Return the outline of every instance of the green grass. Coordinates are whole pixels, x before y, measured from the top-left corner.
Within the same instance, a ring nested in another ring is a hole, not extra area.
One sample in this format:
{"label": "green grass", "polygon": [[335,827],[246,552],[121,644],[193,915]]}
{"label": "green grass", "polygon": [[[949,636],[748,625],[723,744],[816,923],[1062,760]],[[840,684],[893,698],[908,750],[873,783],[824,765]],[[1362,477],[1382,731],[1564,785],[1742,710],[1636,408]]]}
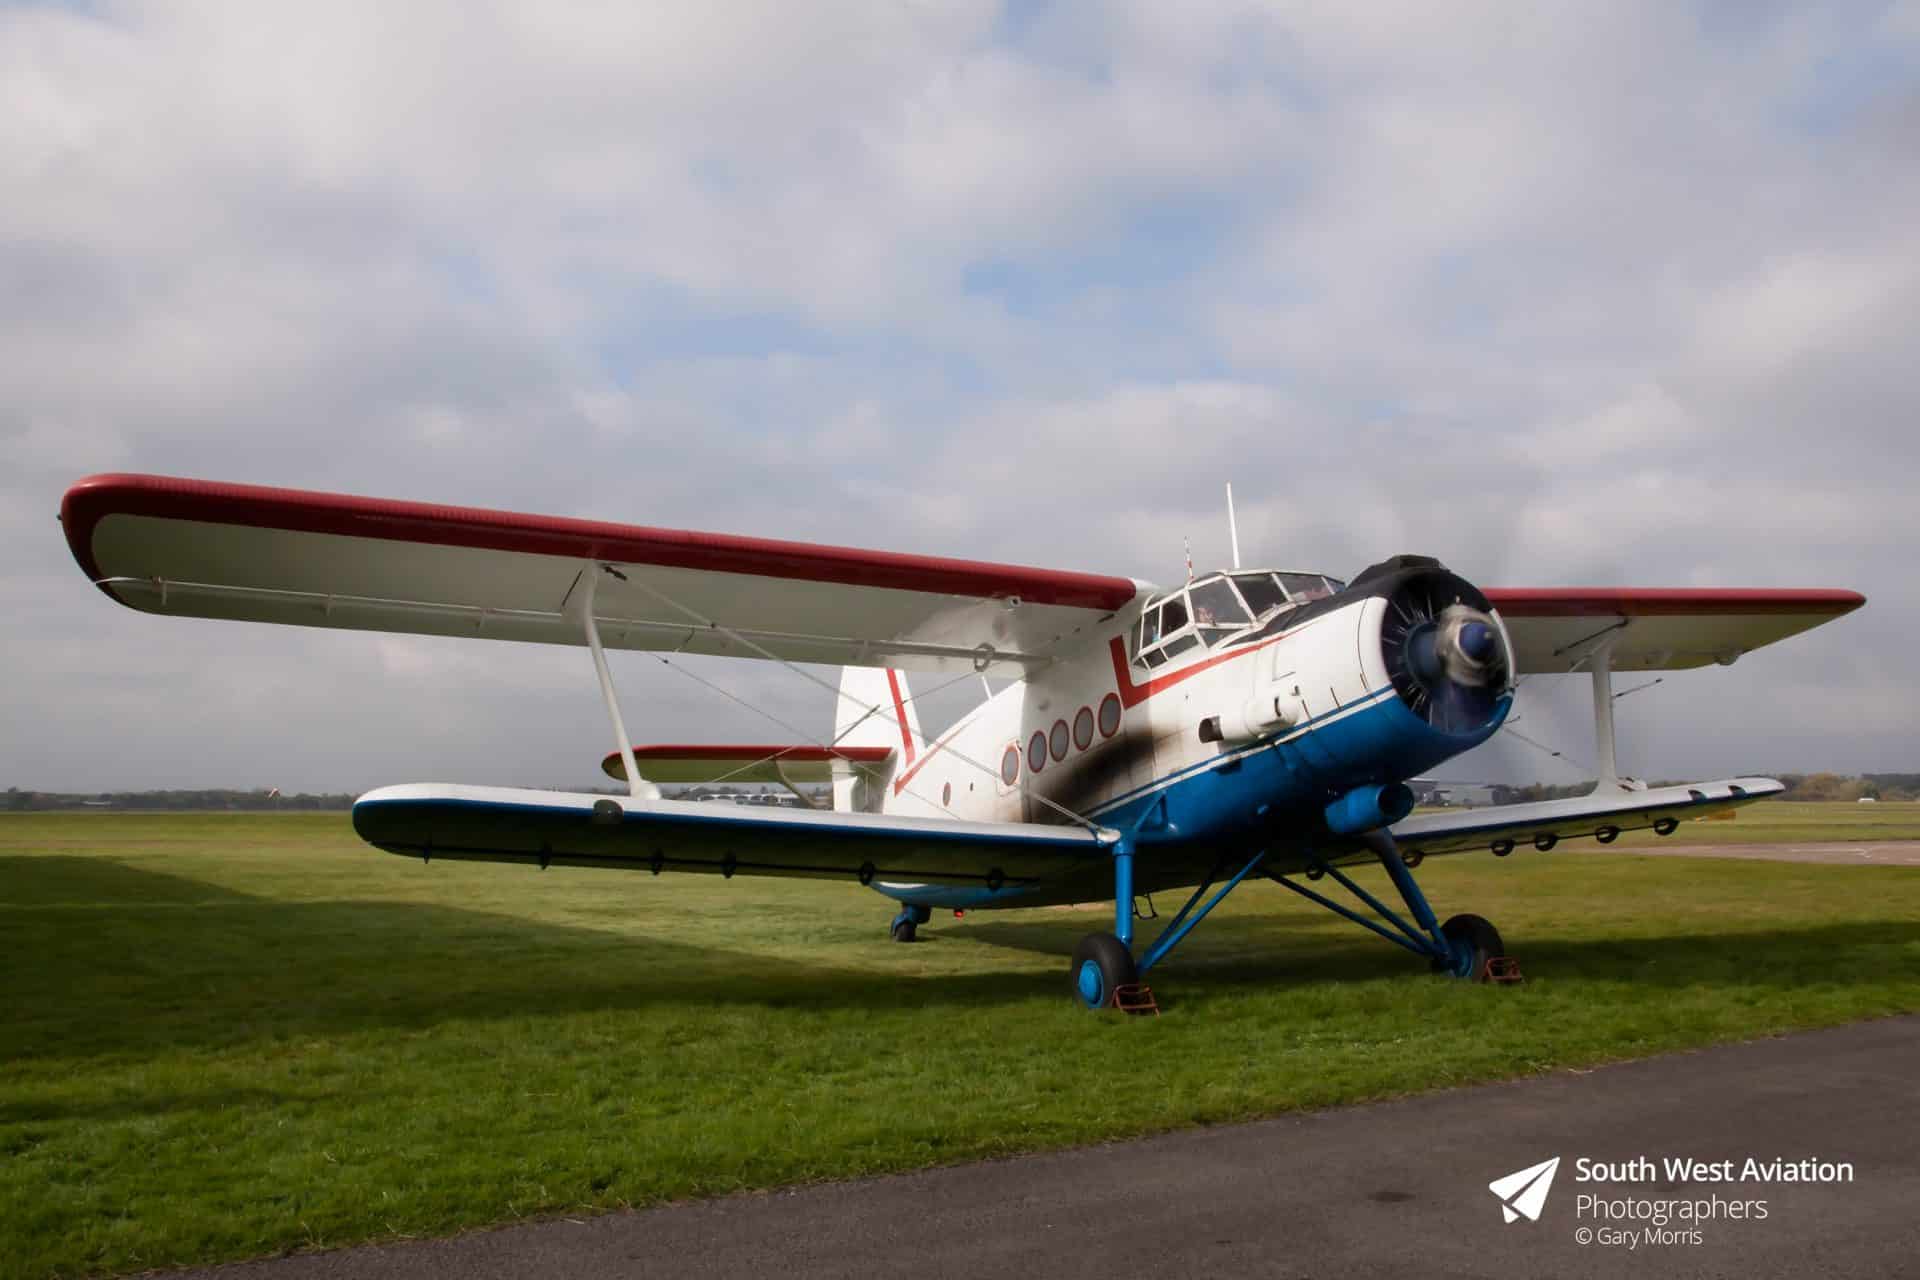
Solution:
{"label": "green grass", "polygon": [[1077,1010],[1066,995],[1066,954],[1104,912],[1047,910],[937,918],[911,948],[884,941],[889,904],[854,885],[415,863],[361,846],[342,816],[78,815],[0,817],[0,916],[6,999],[0,1018],[0,1275],[111,1272],[449,1230],[531,1216],[866,1174],[1320,1106],[1920,1009],[1920,870],[1651,858],[1467,857],[1431,860],[1420,875],[1442,913],[1472,909],[1496,921],[1529,976],[1522,988],[1497,990],[1428,978],[1410,956],[1265,884],[1239,891],[1153,979],[1169,1016],[1135,1021]]}

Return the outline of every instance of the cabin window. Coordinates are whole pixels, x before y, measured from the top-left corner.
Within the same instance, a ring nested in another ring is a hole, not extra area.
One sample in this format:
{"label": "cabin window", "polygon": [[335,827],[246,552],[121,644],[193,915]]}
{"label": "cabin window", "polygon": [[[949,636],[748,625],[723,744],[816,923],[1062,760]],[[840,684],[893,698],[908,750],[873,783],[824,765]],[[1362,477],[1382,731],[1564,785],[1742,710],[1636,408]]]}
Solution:
{"label": "cabin window", "polygon": [[1101,702],[1098,713],[1098,728],[1103,737],[1112,737],[1119,729],[1122,716],[1122,707],[1118,694],[1108,693]]}
{"label": "cabin window", "polygon": [[1074,720],[1072,732],[1075,746],[1083,751],[1091,746],[1095,732],[1094,715],[1089,707],[1084,706],[1079,709]]}
{"label": "cabin window", "polygon": [[1027,750],[1027,764],[1030,772],[1038,773],[1045,767],[1048,751],[1047,736],[1044,731],[1036,730],[1030,738]]}
{"label": "cabin window", "polygon": [[1010,787],[1014,784],[1018,776],[1019,764],[1019,749],[1013,745],[1008,745],[1003,754],[1000,769],[1000,774],[1003,784]]}
{"label": "cabin window", "polygon": [[1069,741],[1069,726],[1063,718],[1054,722],[1049,735],[1049,749],[1055,762],[1063,761],[1068,753]]}

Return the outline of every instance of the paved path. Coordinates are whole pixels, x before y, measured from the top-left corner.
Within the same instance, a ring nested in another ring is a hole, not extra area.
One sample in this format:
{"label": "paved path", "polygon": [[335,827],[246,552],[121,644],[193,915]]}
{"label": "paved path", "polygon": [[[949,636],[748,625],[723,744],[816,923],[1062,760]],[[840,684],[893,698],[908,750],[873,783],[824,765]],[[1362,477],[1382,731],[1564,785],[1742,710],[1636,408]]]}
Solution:
{"label": "paved path", "polygon": [[1566,843],[1561,847],[1570,852],[1701,857],[1854,865],[1920,866],[1920,842],[1704,844],[1660,844],[1607,847],[1588,841]]}
{"label": "paved path", "polygon": [[[571,1221],[552,1221],[430,1242],[307,1255],[198,1273],[226,1280],[304,1280],[328,1277],[725,1277],[1016,1276],[1026,1280],[1137,1276],[1738,1276],[1891,1276],[1920,1274],[1920,1016],[1493,1085],[1049,1155]],[[1575,1180],[1579,1158],[1818,1159],[1852,1162],[1855,1181],[1841,1184],[1595,1185]],[[1607,1198],[1765,1200],[1767,1219],[1707,1222],[1697,1243],[1577,1244],[1575,1231],[1596,1221],[1578,1200],[1597,1191]],[[1487,1182],[1556,1155],[1563,1159],[1539,1222],[1505,1224]]]}

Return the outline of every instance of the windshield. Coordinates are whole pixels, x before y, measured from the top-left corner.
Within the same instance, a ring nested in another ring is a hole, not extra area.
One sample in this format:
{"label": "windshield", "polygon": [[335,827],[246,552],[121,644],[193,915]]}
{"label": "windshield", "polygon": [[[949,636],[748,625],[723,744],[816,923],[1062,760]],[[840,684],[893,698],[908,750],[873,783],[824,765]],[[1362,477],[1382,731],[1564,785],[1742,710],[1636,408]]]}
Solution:
{"label": "windshield", "polygon": [[1333,594],[1338,588],[1330,585],[1327,579],[1317,574],[1283,572],[1276,575],[1294,603],[1299,603],[1324,598]]}
{"label": "windshield", "polygon": [[1202,642],[1211,647],[1226,636],[1251,624],[1253,617],[1231,583],[1225,578],[1217,577],[1196,583],[1188,590],[1192,611]]}
{"label": "windshield", "polygon": [[1245,603],[1256,617],[1263,616],[1271,610],[1284,606],[1287,602],[1285,594],[1271,573],[1235,574],[1233,581]]}

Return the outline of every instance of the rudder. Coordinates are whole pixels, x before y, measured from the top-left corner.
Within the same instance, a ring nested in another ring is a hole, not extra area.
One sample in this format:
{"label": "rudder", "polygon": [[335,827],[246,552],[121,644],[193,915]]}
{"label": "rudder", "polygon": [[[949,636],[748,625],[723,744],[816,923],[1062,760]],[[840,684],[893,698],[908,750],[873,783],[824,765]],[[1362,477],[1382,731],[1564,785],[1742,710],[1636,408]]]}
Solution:
{"label": "rudder", "polygon": [[843,666],[836,706],[833,743],[837,746],[885,746],[896,753],[884,776],[857,773],[851,769],[833,782],[834,810],[882,812],[888,789],[886,784],[895,773],[909,768],[925,750],[916,709],[909,690],[905,673],[895,669]]}

